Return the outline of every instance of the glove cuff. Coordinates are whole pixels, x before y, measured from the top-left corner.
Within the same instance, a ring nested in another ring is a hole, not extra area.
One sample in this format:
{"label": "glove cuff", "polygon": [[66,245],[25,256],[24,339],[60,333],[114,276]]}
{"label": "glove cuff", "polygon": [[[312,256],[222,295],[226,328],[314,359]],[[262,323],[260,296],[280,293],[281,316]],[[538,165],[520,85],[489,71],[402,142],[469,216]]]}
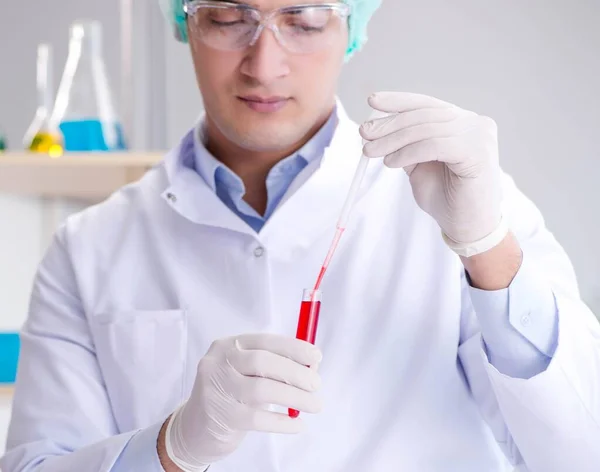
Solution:
{"label": "glove cuff", "polygon": [[[183,444],[177,421],[179,420],[179,416],[185,403],[177,408],[170,418],[167,427],[165,434],[165,446],[166,452],[171,461],[180,469],[184,472],[204,472],[210,467],[202,464],[194,464],[180,458],[179,455],[189,456]],[[193,460],[193,457],[185,457],[189,460]]]}
{"label": "glove cuff", "polygon": [[450,249],[460,256],[466,257],[470,257],[487,251],[498,245],[506,236],[508,234],[509,228],[508,224],[504,215],[502,213],[500,222],[497,228],[491,233],[485,237],[477,241],[470,243],[458,243],[450,238],[444,233],[442,231],[442,236],[444,241]]}

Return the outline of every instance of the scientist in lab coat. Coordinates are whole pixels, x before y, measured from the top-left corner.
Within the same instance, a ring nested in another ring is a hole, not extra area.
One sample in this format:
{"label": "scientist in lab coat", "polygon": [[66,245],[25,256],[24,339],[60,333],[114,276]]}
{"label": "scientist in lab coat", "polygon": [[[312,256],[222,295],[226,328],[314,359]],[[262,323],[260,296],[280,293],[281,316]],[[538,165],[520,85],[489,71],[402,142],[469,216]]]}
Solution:
{"label": "scientist in lab coat", "polygon": [[[375,117],[359,125],[349,120],[335,94],[342,65],[364,42],[366,25],[379,0],[320,1],[258,0],[239,2],[173,0],[164,8],[181,40],[188,40],[206,113],[164,160],[137,182],[122,189],[103,202],[69,218],[56,234],[35,278],[29,316],[22,332],[22,350],[6,454],[1,463],[3,472],[196,472],[359,472],[368,471],[471,472],[529,471],[536,472],[598,472],[600,468],[600,330],[594,316],[581,301],[570,261],[546,227],[538,210],[500,169],[495,121],[436,98],[403,92],[380,92],[367,98]],[[326,253],[358,160],[362,152],[372,159],[349,224],[322,286],[321,322],[316,346],[294,339],[302,289],[311,287]],[[299,418],[288,417],[287,408],[300,410]]]}

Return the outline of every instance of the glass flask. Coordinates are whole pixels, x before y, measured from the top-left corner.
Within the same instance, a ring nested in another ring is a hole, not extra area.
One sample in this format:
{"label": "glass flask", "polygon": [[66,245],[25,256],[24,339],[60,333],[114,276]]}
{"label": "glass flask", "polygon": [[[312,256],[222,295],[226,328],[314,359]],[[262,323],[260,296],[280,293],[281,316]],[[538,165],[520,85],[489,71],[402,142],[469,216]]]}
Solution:
{"label": "glass flask", "polygon": [[34,118],[25,134],[23,141],[24,148],[32,152],[42,153],[46,153],[53,157],[58,157],[63,153],[62,138],[60,131],[56,128],[51,128],[49,121],[53,104],[52,57],[52,50],[50,45],[42,43],[38,46],[37,55],[37,84],[38,104]]}
{"label": "glass flask", "polygon": [[121,122],[115,111],[102,51],[102,28],[100,22],[83,20],[75,22],[70,29],[69,53],[59,88],[51,119],[51,124],[58,127],[62,134],[65,151],[114,151],[126,149]]}

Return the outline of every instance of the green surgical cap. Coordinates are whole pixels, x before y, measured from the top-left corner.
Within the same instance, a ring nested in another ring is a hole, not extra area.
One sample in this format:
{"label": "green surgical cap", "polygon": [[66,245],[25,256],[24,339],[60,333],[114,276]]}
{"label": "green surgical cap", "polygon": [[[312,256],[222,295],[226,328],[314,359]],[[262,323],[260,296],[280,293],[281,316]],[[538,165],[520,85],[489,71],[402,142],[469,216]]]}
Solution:
{"label": "green surgical cap", "polygon": [[[349,42],[346,54],[346,59],[348,59],[356,52],[360,50],[367,40],[367,26],[372,16],[381,4],[381,0],[341,0],[351,6],[351,15],[349,19]],[[180,41],[187,42],[186,16],[183,10],[183,0],[159,0],[161,8],[165,16],[172,26],[174,31],[175,37]]]}

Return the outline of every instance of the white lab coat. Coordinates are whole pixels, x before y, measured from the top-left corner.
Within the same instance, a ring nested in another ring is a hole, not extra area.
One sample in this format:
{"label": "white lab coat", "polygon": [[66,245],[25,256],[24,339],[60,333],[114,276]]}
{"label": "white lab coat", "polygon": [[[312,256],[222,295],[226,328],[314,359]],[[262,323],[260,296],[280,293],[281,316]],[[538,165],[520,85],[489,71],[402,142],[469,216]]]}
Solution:
{"label": "white lab coat", "polygon": [[[333,235],[335,224],[362,148],[357,127],[340,110],[340,124],[318,170],[318,162],[304,170],[259,235],[255,233],[215,196],[197,174],[180,166],[177,149],[138,183],[124,188],[103,203],[70,218],[60,230],[40,269],[23,338],[23,353],[5,470],[11,472],[50,455],[44,466],[26,471],[111,471],[120,454],[134,443],[137,430],[159,425],[190,393],[197,363],[213,340],[238,333],[269,331],[294,336],[302,289],[312,286]],[[372,161],[348,227],[323,284],[323,301],[317,342],[325,355],[320,368],[324,411],[317,415],[302,414],[307,429],[296,437],[250,433],[238,451],[210,468],[211,472],[360,472],[364,471],[491,472],[512,470],[597,472],[600,468],[600,330],[593,316],[579,298],[570,262],[546,229],[536,208],[506,179],[506,202],[510,223],[540,284],[551,285],[559,311],[559,344],[547,370],[530,379],[512,379],[498,372],[487,360],[460,260],[444,245],[437,224],[416,206],[406,174]],[[148,441],[139,458],[155,444]]]}

